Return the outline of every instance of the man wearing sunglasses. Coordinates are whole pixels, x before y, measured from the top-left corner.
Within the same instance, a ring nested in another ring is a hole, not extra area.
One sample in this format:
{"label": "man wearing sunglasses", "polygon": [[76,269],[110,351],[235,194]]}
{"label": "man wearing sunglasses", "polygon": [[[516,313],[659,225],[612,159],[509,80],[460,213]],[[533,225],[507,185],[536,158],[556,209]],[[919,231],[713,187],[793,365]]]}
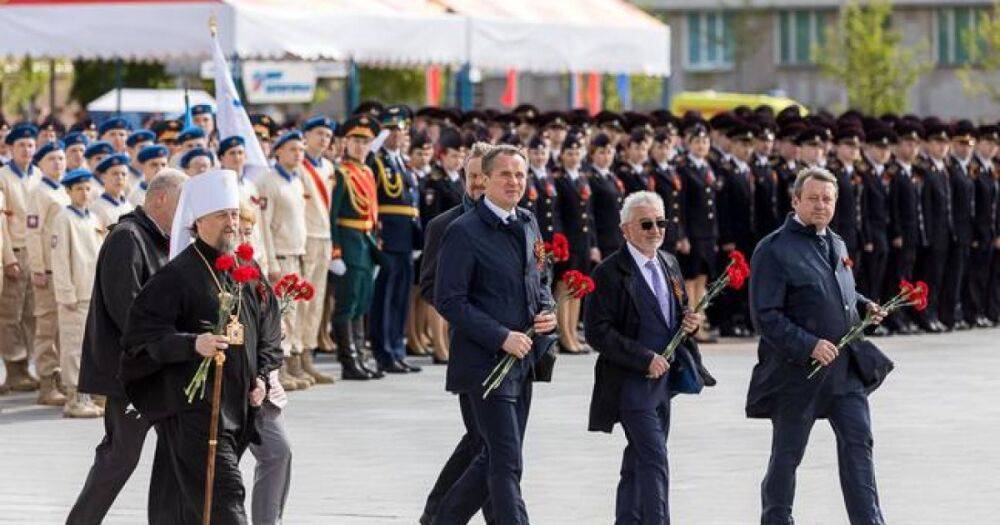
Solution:
{"label": "man wearing sunglasses", "polygon": [[660,250],[668,223],[661,197],[650,191],[639,191],[626,197],[621,214],[621,229],[627,243],[594,269],[595,290],[588,298],[585,323],[587,339],[598,354],[588,430],[611,433],[615,423],[621,423],[628,441],[624,452],[616,504],[616,523],[669,524],[667,440],[670,418],[670,398],[679,393],[697,394],[706,385],[711,386],[716,383],[701,365],[700,353],[693,339],[688,339],[669,360],[661,355],[678,329],[693,335],[704,320],[704,314],[691,312],[683,307],[687,302],[679,263],[674,256]]}

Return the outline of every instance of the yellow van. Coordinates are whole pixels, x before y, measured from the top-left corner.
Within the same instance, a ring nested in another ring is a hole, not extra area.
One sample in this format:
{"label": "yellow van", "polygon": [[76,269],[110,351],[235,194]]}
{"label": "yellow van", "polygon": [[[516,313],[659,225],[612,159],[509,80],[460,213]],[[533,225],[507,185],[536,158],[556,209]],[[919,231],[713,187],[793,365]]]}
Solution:
{"label": "yellow van", "polygon": [[739,106],[744,105],[754,109],[760,105],[770,105],[776,113],[789,106],[794,105],[800,106],[803,116],[808,113],[804,105],[791,98],[754,94],[719,92],[707,90],[683,92],[672,97],[671,101],[670,110],[674,115],[681,116],[688,111],[694,110],[698,111],[707,119],[718,113],[730,111]]}

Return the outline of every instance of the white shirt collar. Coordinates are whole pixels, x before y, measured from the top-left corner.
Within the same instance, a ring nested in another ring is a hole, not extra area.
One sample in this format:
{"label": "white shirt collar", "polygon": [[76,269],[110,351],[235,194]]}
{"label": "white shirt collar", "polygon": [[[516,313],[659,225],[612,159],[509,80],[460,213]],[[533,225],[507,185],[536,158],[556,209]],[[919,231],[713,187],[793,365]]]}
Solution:
{"label": "white shirt collar", "polygon": [[545,166],[540,167],[536,167],[532,166],[531,169],[537,178],[544,179],[547,175],[547,171]]}
{"label": "white shirt collar", "polygon": [[571,170],[567,168],[566,170],[565,168],[565,173],[569,176],[570,180],[575,182],[578,178],[579,176],[579,170]]}
{"label": "white shirt collar", "polygon": [[495,204],[487,197],[483,197],[483,201],[488,208],[499,218],[502,223],[507,224],[510,217],[513,213],[513,210],[510,211],[504,210]]}
{"label": "white shirt collar", "polygon": [[646,256],[634,246],[633,246],[631,242],[625,242],[631,255],[640,269],[645,270],[646,266],[645,266],[649,261],[654,260],[655,256],[652,258]]}
{"label": "white shirt collar", "polygon": [[[800,225],[805,226],[807,225],[801,220],[799,216],[798,216],[796,212],[793,216],[795,221],[799,223]],[[817,230],[817,235],[821,236],[825,236],[827,232],[827,228],[823,228],[823,230]]]}
{"label": "white shirt collar", "polygon": [[452,183],[460,178],[459,172],[455,171],[450,171],[446,170],[446,174],[448,178]]}

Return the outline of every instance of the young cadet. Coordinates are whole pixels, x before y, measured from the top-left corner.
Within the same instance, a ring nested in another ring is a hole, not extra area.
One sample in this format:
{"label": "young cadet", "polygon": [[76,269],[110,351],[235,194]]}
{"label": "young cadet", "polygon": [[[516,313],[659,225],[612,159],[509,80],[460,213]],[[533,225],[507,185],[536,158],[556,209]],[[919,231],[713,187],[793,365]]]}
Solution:
{"label": "young cadet", "polygon": [[61,348],[60,362],[62,380],[68,391],[67,399],[63,411],[64,417],[91,418],[100,417],[104,412],[85,394],[79,394],[77,390],[85,324],[96,270],[98,253],[104,237],[105,231],[86,207],[92,175],[88,170],[77,169],[66,174],[61,181],[70,197],[70,204],[60,210],[54,221],[52,232],[53,286],[58,307],[59,325],[58,331]]}
{"label": "young cadet", "polygon": [[59,367],[59,350],[57,344],[58,327],[57,310],[51,277],[52,273],[51,250],[52,228],[55,218],[69,202],[69,198],[59,182],[65,173],[65,156],[61,142],[55,141],[41,147],[34,156],[33,161],[42,173],[40,183],[35,185],[28,195],[27,208],[27,245],[34,300],[35,331],[32,357],[40,382],[38,404],[62,407],[66,399],[59,389],[58,379]]}
{"label": "young cadet", "polygon": [[65,150],[67,171],[83,167],[85,167],[86,161],[84,154],[90,142],[86,135],[80,132],[71,132],[63,140]]}
{"label": "young cadet", "polygon": [[140,129],[129,135],[126,141],[128,157],[132,160],[128,166],[128,170],[131,176],[128,181],[128,186],[125,194],[129,193],[134,187],[145,180],[141,167],[141,162],[138,158],[139,153],[145,148],[154,145],[156,141],[156,134],[147,129]]}
{"label": "young cadet", "polygon": [[137,159],[141,168],[143,176],[143,180],[133,187],[128,196],[129,202],[134,206],[140,206],[144,204],[146,193],[153,178],[168,166],[169,149],[163,145],[153,145],[145,147],[139,151]]}
{"label": "young cadet", "polygon": [[212,155],[206,148],[199,147],[188,150],[180,157],[179,166],[190,178],[206,172],[212,167]]}
{"label": "young cadet", "polygon": [[100,226],[105,229],[118,222],[119,217],[132,211],[134,207],[128,200],[126,196],[129,180],[130,161],[128,155],[119,153],[105,158],[96,168],[97,176],[101,178],[104,191],[96,201],[90,206],[90,210],[94,213]]}

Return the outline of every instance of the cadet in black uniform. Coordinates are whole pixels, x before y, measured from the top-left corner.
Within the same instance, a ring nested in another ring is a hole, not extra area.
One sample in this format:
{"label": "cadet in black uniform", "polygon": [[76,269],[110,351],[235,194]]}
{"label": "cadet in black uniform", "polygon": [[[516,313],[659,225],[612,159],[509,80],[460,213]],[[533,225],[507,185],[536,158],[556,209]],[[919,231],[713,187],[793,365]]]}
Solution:
{"label": "cadet in black uniform", "polygon": [[589,163],[584,169],[592,191],[592,209],[600,258],[606,257],[621,247],[624,241],[620,226],[620,209],[626,193],[626,189],[623,183],[611,170],[614,152],[610,139],[606,134],[600,133],[591,140],[589,151]]}
{"label": "cadet in black uniform", "polygon": [[623,156],[613,164],[612,171],[623,184],[626,195],[639,191],[656,191],[656,181],[651,170],[647,169],[646,163],[648,159],[650,139],[649,133],[643,128],[636,128],[629,134]]}
{"label": "cadet in black uniform", "polygon": [[543,138],[536,136],[531,139],[528,145],[528,157],[529,161],[528,174],[525,195],[519,205],[529,210],[535,215],[542,236],[545,241],[550,242],[554,234],[562,231],[559,209],[559,197],[554,177],[549,173],[548,163],[550,159],[549,150]]}
{"label": "cadet in black uniform", "polygon": [[440,155],[425,183],[420,204],[420,214],[422,226],[426,227],[427,223],[439,214],[460,204],[464,193],[462,166],[464,160],[462,136],[454,128],[443,128],[439,139]]}
{"label": "cadet in black uniform", "polygon": [[961,120],[955,124],[952,136],[951,154],[946,161],[952,195],[952,204],[954,235],[948,251],[948,258],[946,265],[945,279],[942,285],[939,318],[948,328],[962,329],[969,328],[962,312],[961,302],[963,286],[968,268],[968,262],[973,236],[975,208],[975,182],[972,175],[972,157],[975,141],[975,127],[969,120]]}
{"label": "cadet in black uniform", "polygon": [[834,155],[828,162],[828,168],[838,179],[838,195],[835,212],[831,225],[833,229],[845,242],[850,260],[855,263],[854,271],[857,276],[861,241],[861,235],[863,188],[860,158],[860,145],[865,138],[862,129],[846,126],[837,129],[834,138],[836,145]]}
{"label": "cadet in black uniform", "polygon": [[766,125],[756,128],[756,136],[755,149],[752,159],[751,168],[754,184],[754,211],[755,243],[779,227],[783,223],[785,216],[782,212],[780,194],[781,189],[779,185],[780,181],[776,167],[772,160],[775,137],[774,131]]}
{"label": "cadet in black uniform", "polygon": [[690,244],[687,238],[683,221],[683,186],[682,181],[672,162],[676,155],[676,151],[673,145],[673,136],[671,131],[659,131],[654,136],[653,143],[650,149],[650,159],[647,164],[654,181],[655,192],[663,199],[665,215],[668,224],[665,232],[663,244],[661,248],[673,254],[687,254],[690,250]]}
{"label": "cadet in black uniform", "polygon": [[929,292],[928,297],[929,307],[922,313],[921,320],[923,329],[934,332],[940,332],[946,329],[939,318],[941,289],[945,273],[949,247],[953,241],[954,235],[951,187],[948,178],[946,163],[950,137],[948,126],[938,122],[927,127],[924,145],[926,153],[916,165],[917,185],[920,194],[922,218],[926,232],[926,244],[918,253],[916,275],[928,284]]}
{"label": "cadet in black uniform", "polygon": [[[927,244],[927,233],[923,219],[922,203],[918,183],[922,180],[915,170],[915,165],[918,161],[923,130],[918,123],[901,122],[896,128],[898,143],[894,158],[885,169],[890,178],[889,201],[889,229],[888,236],[890,248],[888,268],[886,274],[883,296],[891,296],[898,292],[900,279],[914,280],[914,271],[918,250]],[[891,316],[888,323],[889,329],[902,333],[912,333],[920,331],[909,311],[903,310]]]}
{"label": "cadet in black uniform", "polygon": [[[977,141],[971,169],[975,183],[975,218],[974,235],[970,253],[968,277],[963,300],[963,309],[966,321],[971,325],[984,328],[993,325],[988,316],[989,298],[991,294],[989,278],[990,254],[998,250],[994,249],[998,233],[998,198],[1000,198],[1000,182],[997,178],[993,163],[1000,137],[1000,127],[991,125],[978,127],[976,135]],[[996,292],[1000,294],[1000,283],[995,283]]]}
{"label": "cadet in black uniform", "polygon": [[[721,163],[719,202],[719,243],[721,248],[720,259],[728,259],[728,254],[735,250],[739,250],[748,256],[752,254],[755,245],[754,216],[754,186],[750,164],[752,160],[756,129],[746,124],[737,124],[729,128],[726,135],[729,141],[730,153],[729,157]],[[746,289],[729,291],[719,299],[719,307],[715,310],[719,314],[721,335],[726,336],[744,337],[750,335],[750,323]]]}
{"label": "cadet in black uniform", "polygon": [[[879,127],[866,133],[867,154],[864,158],[865,167],[862,171],[862,185],[861,259],[858,286],[862,294],[874,301],[881,303],[889,250],[890,194],[892,175],[886,171],[892,155],[891,146],[897,142],[897,136],[889,128]],[[875,330],[876,335],[887,335],[887,329],[880,325]],[[896,294],[892,293],[887,298]]]}

